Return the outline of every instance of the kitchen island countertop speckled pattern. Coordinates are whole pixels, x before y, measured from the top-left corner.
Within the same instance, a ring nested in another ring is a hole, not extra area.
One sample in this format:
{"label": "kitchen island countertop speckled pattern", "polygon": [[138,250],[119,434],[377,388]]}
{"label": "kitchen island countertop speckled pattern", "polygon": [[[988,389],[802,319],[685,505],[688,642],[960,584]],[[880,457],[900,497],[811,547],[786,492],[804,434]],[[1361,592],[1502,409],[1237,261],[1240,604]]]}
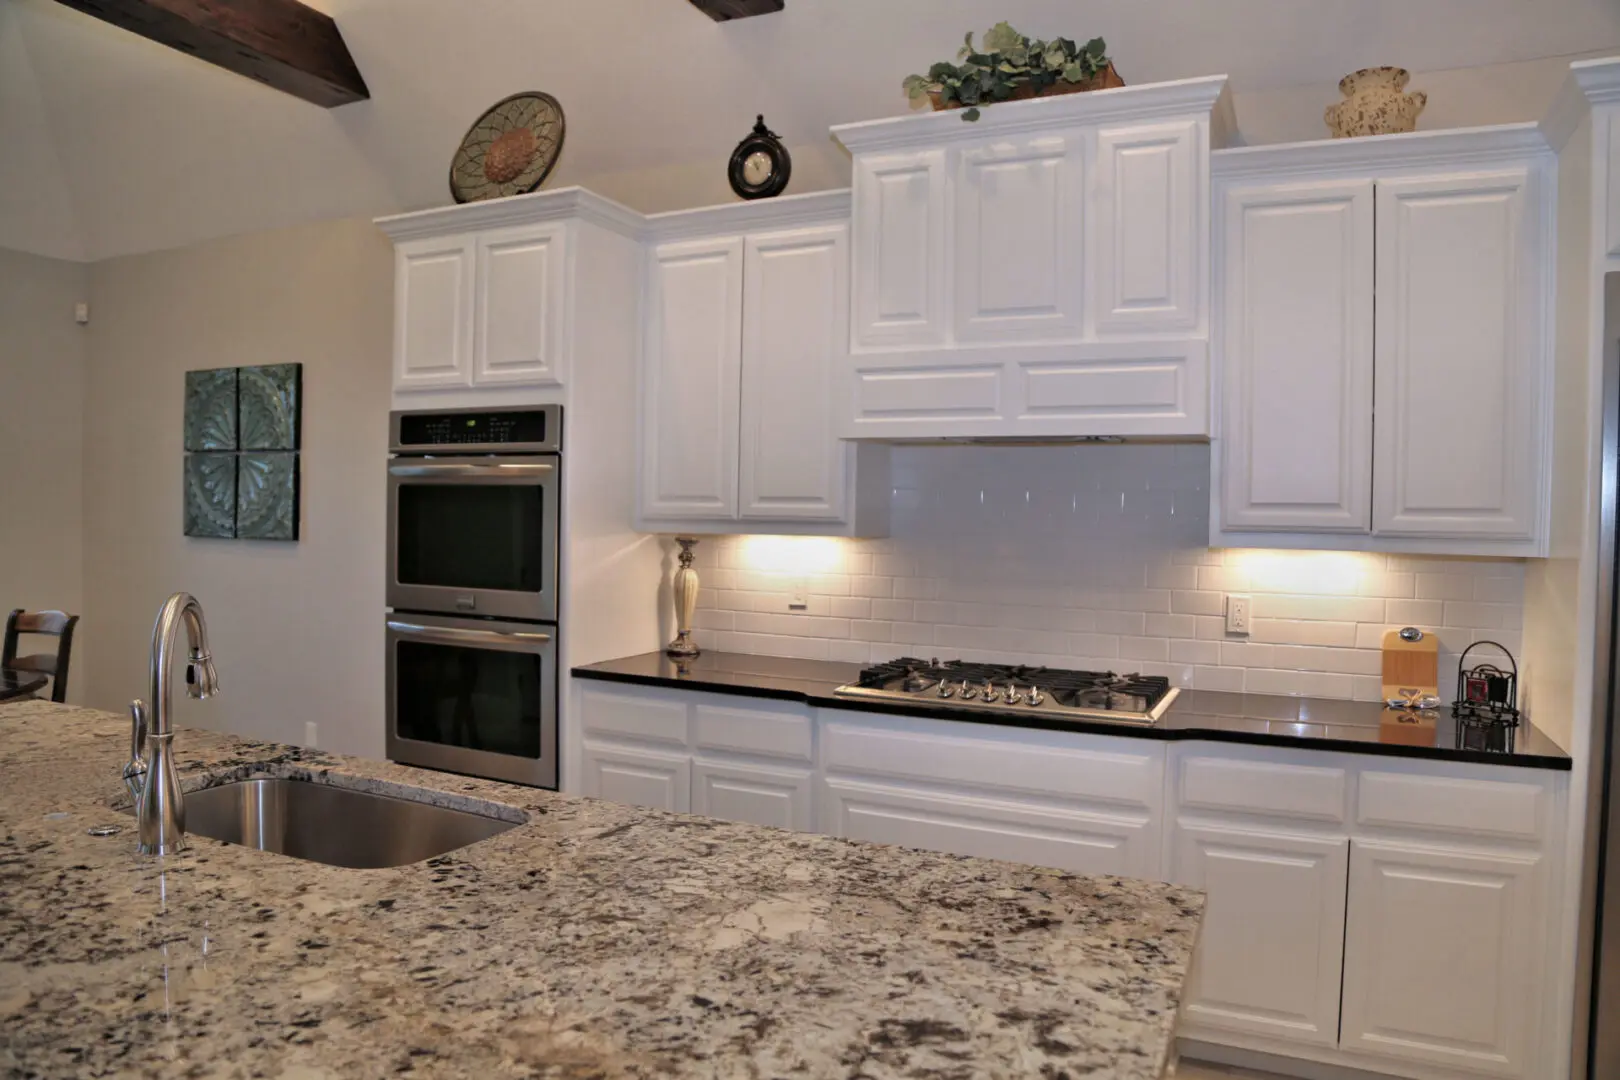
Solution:
{"label": "kitchen island countertop speckled pattern", "polygon": [[[175,739],[186,788],[257,774],[302,777],[387,793],[390,785],[432,789],[434,802],[528,822],[495,838],[427,862],[390,870],[343,870],[193,837],[189,851],[163,860],[136,857],[131,819],[117,812],[128,722],[111,714],[36,702],[0,706],[0,1072],[8,1076],[437,1077],[1024,1077],[1131,1080],[1161,1076],[1202,910],[1200,893],[1161,884],[1065,873],[712,821],[188,730]],[[87,836],[87,827],[111,822],[126,826],[111,839]]]}

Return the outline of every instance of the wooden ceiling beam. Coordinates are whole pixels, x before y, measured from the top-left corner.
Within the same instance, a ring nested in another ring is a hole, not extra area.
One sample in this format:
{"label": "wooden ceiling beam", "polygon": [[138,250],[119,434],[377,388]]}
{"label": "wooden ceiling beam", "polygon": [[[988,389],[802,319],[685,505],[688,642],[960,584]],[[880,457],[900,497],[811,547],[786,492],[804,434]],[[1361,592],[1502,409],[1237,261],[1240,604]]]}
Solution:
{"label": "wooden ceiling beam", "polygon": [[689,0],[692,4],[718,22],[778,12],[784,10],[785,0]]}
{"label": "wooden ceiling beam", "polygon": [[329,108],[369,98],[369,91],[333,19],[295,0],[58,0],[69,7],[323,107]]}

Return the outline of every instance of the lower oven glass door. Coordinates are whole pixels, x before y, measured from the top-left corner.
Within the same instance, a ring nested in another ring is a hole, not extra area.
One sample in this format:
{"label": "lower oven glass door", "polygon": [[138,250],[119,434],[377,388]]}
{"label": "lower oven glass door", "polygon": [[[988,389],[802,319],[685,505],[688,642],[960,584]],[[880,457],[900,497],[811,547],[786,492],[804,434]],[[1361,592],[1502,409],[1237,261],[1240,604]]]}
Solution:
{"label": "lower oven glass door", "polygon": [[387,619],[387,756],[394,762],[555,789],[558,782],[557,687],[555,627],[437,616],[394,614]]}

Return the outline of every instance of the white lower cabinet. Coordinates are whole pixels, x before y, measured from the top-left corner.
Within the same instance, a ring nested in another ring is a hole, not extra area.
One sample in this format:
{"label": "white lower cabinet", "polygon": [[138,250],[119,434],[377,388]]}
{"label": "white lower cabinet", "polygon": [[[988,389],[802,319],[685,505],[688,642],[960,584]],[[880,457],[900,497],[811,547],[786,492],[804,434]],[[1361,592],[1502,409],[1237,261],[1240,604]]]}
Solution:
{"label": "white lower cabinet", "polygon": [[699,756],[692,764],[692,812],[726,820],[807,832],[815,831],[813,812],[814,777],[810,770],[713,759]]}
{"label": "white lower cabinet", "polygon": [[1178,826],[1174,843],[1175,881],[1207,892],[1208,902],[1196,964],[1185,997],[1183,1016],[1187,1022],[1327,1046],[1336,1044],[1338,1036],[1349,839],[1224,826]]}
{"label": "white lower cabinet", "polygon": [[587,740],[582,747],[582,794],[622,804],[645,806],[676,812],[688,812],[691,808],[691,761],[685,754],[666,750],[601,743]]}
{"label": "white lower cabinet", "polygon": [[1350,859],[1350,901],[1346,931],[1341,1044],[1344,1048],[1504,1077],[1539,1077],[1532,1036],[1544,984],[1540,971],[1550,913],[1541,899],[1543,858],[1538,854],[1468,852],[1397,842],[1356,840]]}
{"label": "white lower cabinet", "polygon": [[822,792],[822,831],[844,838],[1046,866],[1087,874],[1156,877],[1156,827],[1147,819],[1069,813],[1050,808],[972,796],[948,789],[922,790],[843,778],[828,778]]}

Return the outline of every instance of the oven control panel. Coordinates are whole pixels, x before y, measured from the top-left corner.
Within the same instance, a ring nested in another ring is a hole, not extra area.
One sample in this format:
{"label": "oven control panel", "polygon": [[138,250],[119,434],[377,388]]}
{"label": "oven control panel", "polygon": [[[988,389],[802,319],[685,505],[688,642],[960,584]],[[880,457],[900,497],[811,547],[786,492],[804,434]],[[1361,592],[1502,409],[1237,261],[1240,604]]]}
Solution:
{"label": "oven control panel", "polygon": [[392,416],[392,449],[397,453],[423,454],[438,451],[459,452],[506,451],[554,452],[560,450],[561,405],[500,410],[461,410],[410,412],[395,412]]}

